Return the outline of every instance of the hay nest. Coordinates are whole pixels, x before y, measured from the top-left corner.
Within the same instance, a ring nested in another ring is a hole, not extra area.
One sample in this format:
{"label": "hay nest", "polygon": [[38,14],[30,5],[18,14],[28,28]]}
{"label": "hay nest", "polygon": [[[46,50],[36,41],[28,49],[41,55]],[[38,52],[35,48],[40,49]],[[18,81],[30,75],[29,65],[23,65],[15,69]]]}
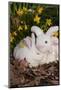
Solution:
{"label": "hay nest", "polygon": [[57,61],[58,62],[54,62],[47,64],[39,65],[38,67],[34,67],[30,68],[29,65],[26,60],[21,60],[23,61],[13,60],[15,59],[11,60],[10,61],[9,76],[9,87],[14,88],[24,87],[31,86],[43,86],[58,85],[59,83],[59,62]]}

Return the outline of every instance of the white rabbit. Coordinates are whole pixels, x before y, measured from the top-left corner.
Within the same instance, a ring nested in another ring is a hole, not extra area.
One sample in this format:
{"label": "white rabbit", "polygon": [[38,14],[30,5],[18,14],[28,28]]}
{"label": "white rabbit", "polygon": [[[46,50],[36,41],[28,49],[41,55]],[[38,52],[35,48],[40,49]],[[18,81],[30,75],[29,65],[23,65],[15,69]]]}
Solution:
{"label": "white rabbit", "polygon": [[43,32],[40,28],[36,26],[32,26],[31,31],[36,34],[37,38],[36,39],[36,46],[37,48],[40,52],[41,57],[40,62],[40,64],[43,64],[55,61],[58,59],[58,38],[57,37],[53,37],[52,34],[53,32],[58,31],[58,26],[54,26],[50,27],[46,33]]}
{"label": "white rabbit", "polygon": [[35,37],[33,33],[32,33],[31,37],[28,37],[28,36],[22,40],[20,42],[14,49],[13,56],[14,54],[15,59],[20,60],[24,60],[25,57],[27,61],[29,63],[30,67],[34,66],[34,67],[39,65],[39,63],[41,56],[39,55],[39,51],[36,49],[35,44]]}

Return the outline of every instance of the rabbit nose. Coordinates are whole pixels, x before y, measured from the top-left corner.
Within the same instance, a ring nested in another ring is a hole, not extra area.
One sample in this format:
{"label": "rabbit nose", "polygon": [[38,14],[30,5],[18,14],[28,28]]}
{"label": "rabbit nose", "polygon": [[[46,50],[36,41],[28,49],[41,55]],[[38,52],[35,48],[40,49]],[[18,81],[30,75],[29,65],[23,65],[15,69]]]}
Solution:
{"label": "rabbit nose", "polygon": [[47,41],[44,42],[47,44]]}

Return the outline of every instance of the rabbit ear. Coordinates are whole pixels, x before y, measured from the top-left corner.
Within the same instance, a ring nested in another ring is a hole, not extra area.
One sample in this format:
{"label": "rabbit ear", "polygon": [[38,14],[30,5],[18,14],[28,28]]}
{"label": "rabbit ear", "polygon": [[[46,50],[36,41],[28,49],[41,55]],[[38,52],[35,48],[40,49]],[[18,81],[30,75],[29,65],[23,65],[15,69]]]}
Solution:
{"label": "rabbit ear", "polygon": [[35,33],[37,37],[38,36],[40,35],[44,33],[42,31],[39,27],[35,26],[32,26],[31,28],[31,32]]}
{"label": "rabbit ear", "polygon": [[32,42],[32,47],[35,47],[35,37],[34,33],[31,34]]}
{"label": "rabbit ear", "polygon": [[49,28],[46,34],[50,36],[53,34],[51,33],[58,31],[58,26],[53,26]]}
{"label": "rabbit ear", "polygon": [[33,32],[31,35],[31,39],[28,35],[25,39],[24,37],[24,42],[27,47],[30,48],[35,46],[35,36]]}
{"label": "rabbit ear", "polygon": [[30,48],[31,48],[32,44],[31,38],[30,37],[26,37],[25,39],[24,37],[24,41],[27,47]]}

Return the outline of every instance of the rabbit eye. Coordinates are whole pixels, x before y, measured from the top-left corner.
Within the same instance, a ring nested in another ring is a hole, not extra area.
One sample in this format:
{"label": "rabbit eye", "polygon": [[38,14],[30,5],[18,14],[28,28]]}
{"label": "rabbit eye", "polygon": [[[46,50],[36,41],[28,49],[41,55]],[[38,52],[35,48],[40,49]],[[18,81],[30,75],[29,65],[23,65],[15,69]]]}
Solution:
{"label": "rabbit eye", "polygon": [[46,44],[49,42],[45,41]]}

